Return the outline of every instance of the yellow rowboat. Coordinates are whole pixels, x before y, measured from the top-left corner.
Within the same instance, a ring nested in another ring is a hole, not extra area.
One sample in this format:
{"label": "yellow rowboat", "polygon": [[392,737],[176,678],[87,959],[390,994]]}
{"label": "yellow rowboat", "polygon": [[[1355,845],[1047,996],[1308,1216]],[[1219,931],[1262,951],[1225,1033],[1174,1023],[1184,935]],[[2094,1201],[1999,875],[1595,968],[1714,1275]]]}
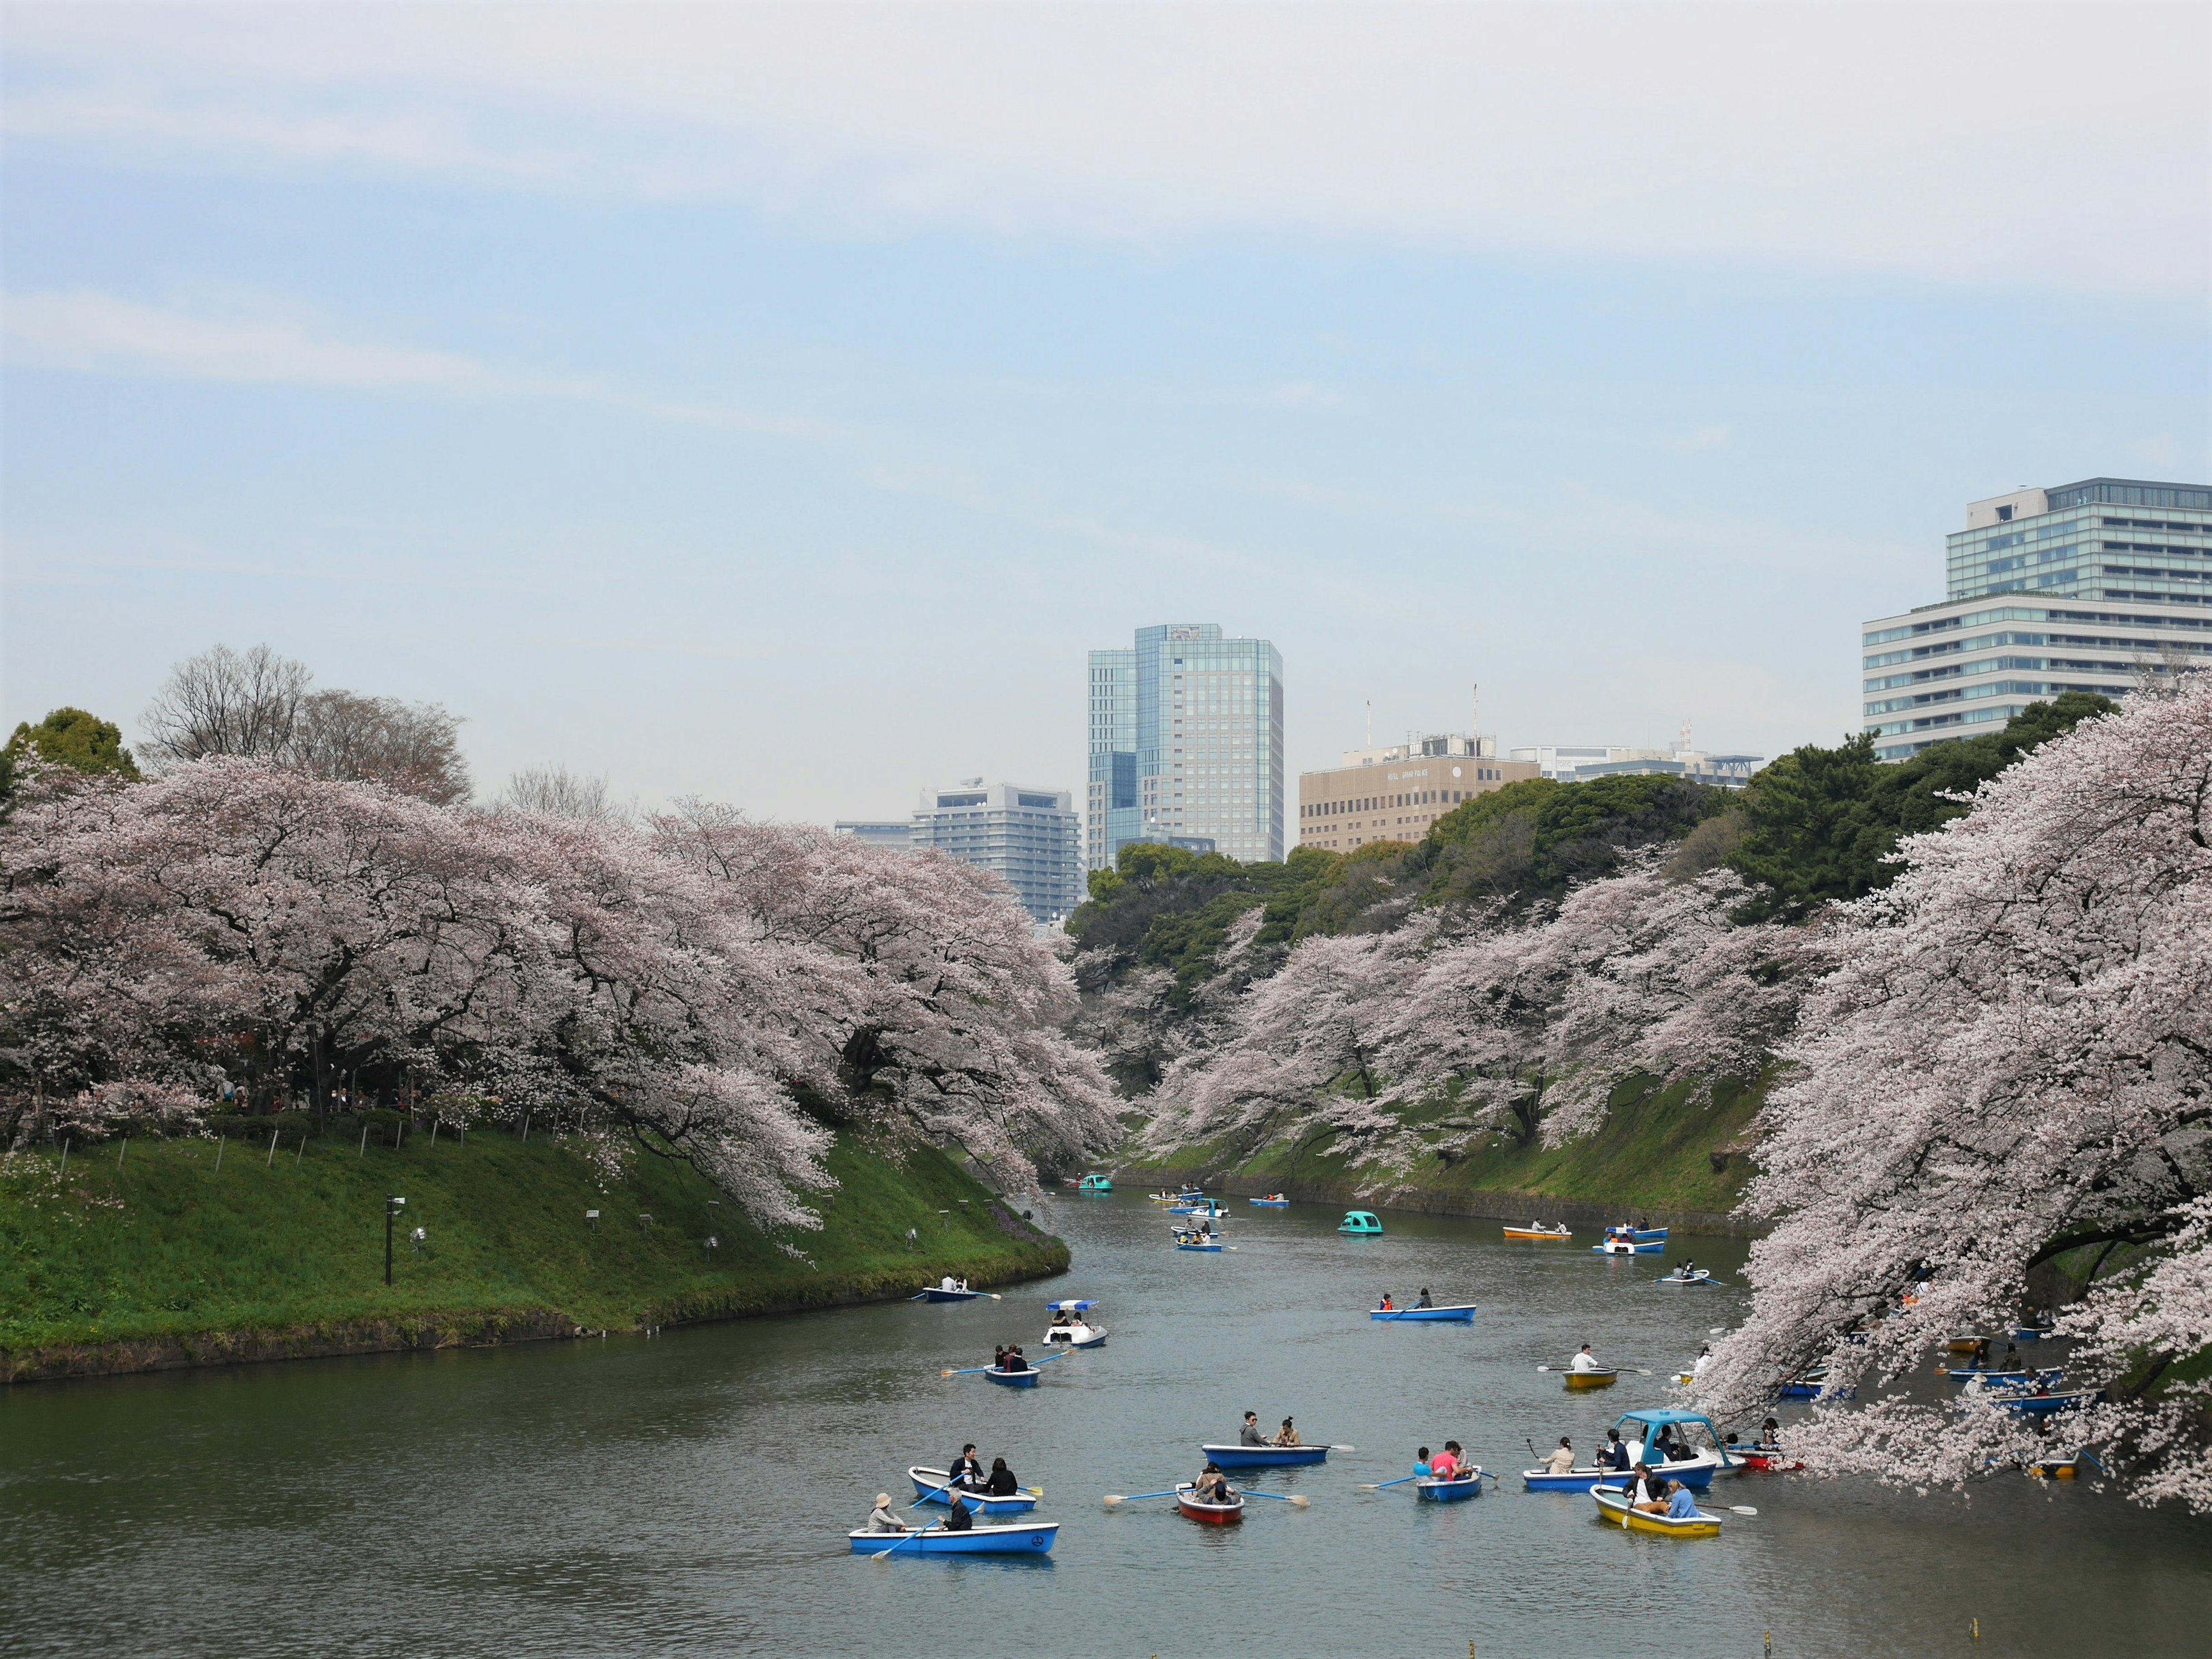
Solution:
{"label": "yellow rowboat", "polygon": [[1533,1224],[1528,1227],[1504,1226],[1503,1230],[1504,1238],[1510,1240],[1522,1240],[1561,1242],[1571,1241],[1573,1236],[1571,1231],[1563,1224],[1557,1229],[1549,1229]]}
{"label": "yellow rowboat", "polygon": [[1718,1537],[1722,1529],[1722,1517],[1699,1510],[1694,1518],[1673,1519],[1665,1516],[1638,1511],[1632,1508],[1622,1492],[1599,1488],[1592,1493],[1602,1519],[1627,1529],[1678,1538]]}
{"label": "yellow rowboat", "polygon": [[1570,1390],[1595,1389],[1613,1386],[1619,1375],[1616,1368],[1583,1370],[1568,1370],[1564,1373],[1565,1387]]}
{"label": "yellow rowboat", "polygon": [[1948,1339],[1944,1346],[1948,1352],[1954,1354],[1968,1354],[1973,1352],[1978,1346],[1986,1342],[1989,1339],[1975,1336],[1956,1336]]}

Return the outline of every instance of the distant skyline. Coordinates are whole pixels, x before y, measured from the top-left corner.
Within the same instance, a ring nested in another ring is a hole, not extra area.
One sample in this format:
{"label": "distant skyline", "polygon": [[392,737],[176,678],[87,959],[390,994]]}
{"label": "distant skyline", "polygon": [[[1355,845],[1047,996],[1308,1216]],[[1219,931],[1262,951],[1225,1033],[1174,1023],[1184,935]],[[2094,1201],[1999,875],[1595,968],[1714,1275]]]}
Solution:
{"label": "distant skyline", "polygon": [[696,793],[784,819],[902,816],[924,786],[963,775],[1085,790],[1086,652],[1168,616],[1206,617],[1281,651],[1288,774],[1328,766],[1364,736],[1466,727],[1471,682],[1501,743],[1666,745],[1686,720],[1702,748],[1771,755],[1859,727],[1858,623],[1942,597],[1944,540],[1972,498],[2092,476],[2212,478],[2212,173],[2205,140],[2212,27],[2201,7],[982,8],[7,8],[0,312],[0,715],[9,726],[70,702],[137,728],[167,665],[216,642],[271,645],[331,684],[446,704],[486,795],[518,767],[562,762],[649,803]]}

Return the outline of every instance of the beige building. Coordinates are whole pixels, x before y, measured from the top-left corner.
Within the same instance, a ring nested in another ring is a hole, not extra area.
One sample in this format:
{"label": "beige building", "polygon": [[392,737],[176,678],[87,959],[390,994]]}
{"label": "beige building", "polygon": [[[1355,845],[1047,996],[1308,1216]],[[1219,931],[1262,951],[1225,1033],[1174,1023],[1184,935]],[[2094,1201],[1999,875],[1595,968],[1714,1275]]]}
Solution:
{"label": "beige building", "polygon": [[1378,840],[1418,842],[1437,819],[1468,799],[1501,788],[1505,783],[1539,777],[1542,769],[1534,762],[1498,759],[1495,739],[1443,734],[1385,748],[1346,752],[1340,768],[1299,775],[1298,845],[1346,852]]}

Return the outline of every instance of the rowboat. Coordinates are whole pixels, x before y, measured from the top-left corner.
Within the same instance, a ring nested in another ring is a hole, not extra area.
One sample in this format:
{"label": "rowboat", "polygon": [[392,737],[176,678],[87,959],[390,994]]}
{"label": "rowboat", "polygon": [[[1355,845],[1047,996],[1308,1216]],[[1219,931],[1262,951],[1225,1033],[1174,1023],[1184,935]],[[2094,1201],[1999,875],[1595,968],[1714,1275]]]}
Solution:
{"label": "rowboat", "polygon": [[1291,1201],[1285,1197],[1279,1195],[1249,1198],[1248,1203],[1253,1206],[1272,1207],[1288,1207]]}
{"label": "rowboat", "polygon": [[2080,1478],[2088,1472],[2104,1473],[2102,1465],[2085,1449],[2069,1460],[2046,1459],[2028,1466],[2027,1473],[2045,1479],[2067,1480]]}
{"label": "rowboat", "polygon": [[[1036,1493],[1024,1490],[1010,1496],[997,1496],[963,1488],[958,1493],[963,1504],[974,1512],[988,1516],[1027,1513],[1034,1510],[1039,1499]],[[908,1473],[920,1502],[943,1504],[948,1504],[949,1472],[915,1465]]]}
{"label": "rowboat", "polygon": [[1640,1254],[1664,1254],[1665,1241],[1644,1243],[1626,1236],[1612,1236],[1597,1246],[1592,1247],[1594,1252],[1611,1255],[1630,1255]]}
{"label": "rowboat", "polygon": [[921,1300],[931,1303],[946,1303],[964,1302],[976,1299],[984,1293],[961,1288],[947,1288],[941,1286],[925,1286],[921,1291],[908,1300]]}
{"label": "rowboat", "polygon": [[1048,1304],[1049,1311],[1056,1315],[1065,1313],[1070,1316],[1071,1323],[1049,1325],[1043,1339],[1048,1346],[1055,1345],[1066,1348],[1086,1348],[1103,1345],[1108,1334],[1105,1328],[1091,1324],[1085,1316],[1087,1311],[1097,1304],[1093,1299],[1054,1301]]}
{"label": "rowboat", "polygon": [[1722,1517],[1699,1510],[1694,1516],[1677,1520],[1663,1515],[1647,1513],[1632,1509],[1624,1491],[1601,1487],[1591,1492],[1602,1519],[1627,1529],[1678,1538],[1719,1537],[1722,1527]]}
{"label": "rowboat", "polygon": [[[1826,1384],[1827,1370],[1823,1367],[1809,1370],[1798,1376],[1786,1380],[1778,1389],[1779,1397],[1786,1399],[1814,1399],[1820,1397]],[[1850,1399],[1856,1391],[1849,1388],[1830,1393],[1831,1399]]]}
{"label": "rowboat", "polygon": [[1686,1273],[1679,1268],[1673,1273],[1661,1276],[1653,1282],[1661,1285],[1716,1285],[1719,1284],[1709,1270],[1699,1268]]}
{"label": "rowboat", "polygon": [[1004,1386],[1019,1388],[1033,1388],[1037,1386],[1039,1376],[1037,1369],[1033,1366],[1019,1371],[1010,1371],[996,1368],[983,1368],[981,1372],[988,1381]]}
{"label": "rowboat", "polygon": [[1223,1469],[1269,1467],[1294,1467],[1322,1464],[1330,1448],[1327,1443],[1284,1447],[1205,1444],[1199,1448],[1206,1459]]}
{"label": "rowboat", "polygon": [[1668,1229],[1663,1226],[1656,1229],[1644,1228],[1627,1228],[1638,1243],[1665,1243],[1668,1237]]}
{"label": "rowboat", "polygon": [[1570,1390],[1587,1390],[1610,1387],[1618,1380],[1618,1368],[1595,1368],[1578,1370],[1570,1370],[1564,1373],[1565,1387]]}
{"label": "rowboat", "polygon": [[1176,1488],[1177,1507],[1189,1518],[1213,1524],[1229,1524],[1240,1522],[1244,1506],[1244,1498],[1233,1492],[1226,1503],[1202,1503],[1194,1497],[1196,1486],[1194,1483],[1181,1483]]}
{"label": "rowboat", "polygon": [[1383,1233],[1382,1224],[1376,1215],[1370,1212],[1355,1210],[1347,1212],[1338,1230],[1341,1235],[1370,1237],[1380,1236]]}
{"label": "rowboat", "polygon": [[2007,1411],[2023,1415],[2045,1416],[2068,1410],[2081,1408],[2096,1401],[2101,1391],[2098,1389],[2081,1389],[2059,1393],[1991,1393],[1980,1397]]}
{"label": "rowboat", "polygon": [[1425,1308],[1418,1307],[1384,1310],[1380,1308],[1370,1310],[1370,1319],[1377,1321],[1392,1321],[1471,1323],[1477,1309],[1476,1304],[1448,1304]]}
{"label": "rowboat", "polygon": [[1110,1193],[1113,1188],[1110,1178],[1103,1174],[1085,1175],[1079,1183],[1079,1190],[1085,1192]]}
{"label": "rowboat", "polygon": [[1960,1367],[1949,1369],[1946,1373],[1939,1367],[1939,1374],[1947,1374],[1953,1382],[1963,1387],[1970,1387],[1978,1381],[1983,1386],[2030,1390],[2039,1384],[2049,1386],[2063,1381],[2064,1372],[2060,1369],[2002,1370],[1995,1369]]}
{"label": "rowboat", "polygon": [[1209,1218],[1225,1218],[1232,1212],[1217,1201],[1201,1199],[1192,1202],[1178,1204],[1170,1207],[1168,1212],[1171,1214],[1191,1215]]}
{"label": "rowboat", "polygon": [[1463,1502],[1479,1496],[1483,1484],[1481,1472],[1479,1468],[1472,1468],[1458,1476],[1449,1480],[1441,1480],[1432,1477],[1422,1477],[1413,1482],[1417,1499],[1443,1503]]}
{"label": "rowboat", "polygon": [[1148,1195],[1152,1202],[1171,1205],[1193,1202],[1201,1198],[1204,1194],[1195,1191],[1170,1192],[1163,1191]]}
{"label": "rowboat", "polygon": [[1219,1253],[1224,1248],[1223,1243],[1218,1239],[1209,1239],[1190,1235],[1178,1235],[1176,1248],[1179,1250]]}
{"label": "rowboat", "polygon": [[1990,1339],[1972,1335],[1960,1335],[1947,1339],[1944,1346],[1950,1353],[1972,1353],[1979,1346],[1988,1342]]}
{"label": "rowboat", "polygon": [[1735,1454],[1746,1470],[1765,1473],[1797,1471],[1805,1468],[1802,1461],[1786,1461],[1779,1448],[1764,1448],[1754,1446],[1735,1448]]}
{"label": "rowboat", "polygon": [[[1662,1429],[1674,1428],[1686,1442],[1695,1442],[1700,1431],[1705,1443],[1697,1445],[1692,1457],[1650,1463],[1651,1471],[1698,1492],[1707,1489],[1717,1474],[1740,1468],[1739,1457],[1721,1441],[1710,1419],[1699,1413],[1668,1408],[1650,1408],[1625,1413],[1613,1426],[1620,1431],[1632,1466],[1645,1455],[1645,1448]],[[1601,1483],[1624,1480],[1623,1471],[1585,1466],[1558,1474],[1545,1468],[1523,1471],[1525,1491],[1577,1492],[1592,1490]]]}
{"label": "rowboat", "polygon": [[1528,1227],[1504,1226],[1502,1231],[1505,1239],[1515,1240],[1563,1242],[1571,1240],[1572,1231],[1563,1224],[1556,1229],[1547,1228],[1533,1223]]}
{"label": "rowboat", "polygon": [[1055,1540],[1059,1522],[1033,1522],[980,1527],[956,1532],[933,1528],[925,1532],[895,1534],[860,1529],[848,1534],[853,1555],[893,1555],[900,1559],[913,1555],[1049,1553]]}

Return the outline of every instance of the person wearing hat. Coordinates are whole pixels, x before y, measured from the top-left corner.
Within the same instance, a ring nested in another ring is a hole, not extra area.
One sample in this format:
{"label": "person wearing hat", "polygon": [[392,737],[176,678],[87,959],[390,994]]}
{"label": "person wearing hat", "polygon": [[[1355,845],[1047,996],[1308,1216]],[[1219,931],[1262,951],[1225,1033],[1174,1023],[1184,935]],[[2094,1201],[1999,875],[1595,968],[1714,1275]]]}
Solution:
{"label": "person wearing hat", "polygon": [[867,1529],[876,1532],[905,1532],[912,1529],[904,1520],[893,1512],[890,1507],[892,1500],[889,1494],[880,1492],[876,1496],[875,1507],[869,1518]]}

